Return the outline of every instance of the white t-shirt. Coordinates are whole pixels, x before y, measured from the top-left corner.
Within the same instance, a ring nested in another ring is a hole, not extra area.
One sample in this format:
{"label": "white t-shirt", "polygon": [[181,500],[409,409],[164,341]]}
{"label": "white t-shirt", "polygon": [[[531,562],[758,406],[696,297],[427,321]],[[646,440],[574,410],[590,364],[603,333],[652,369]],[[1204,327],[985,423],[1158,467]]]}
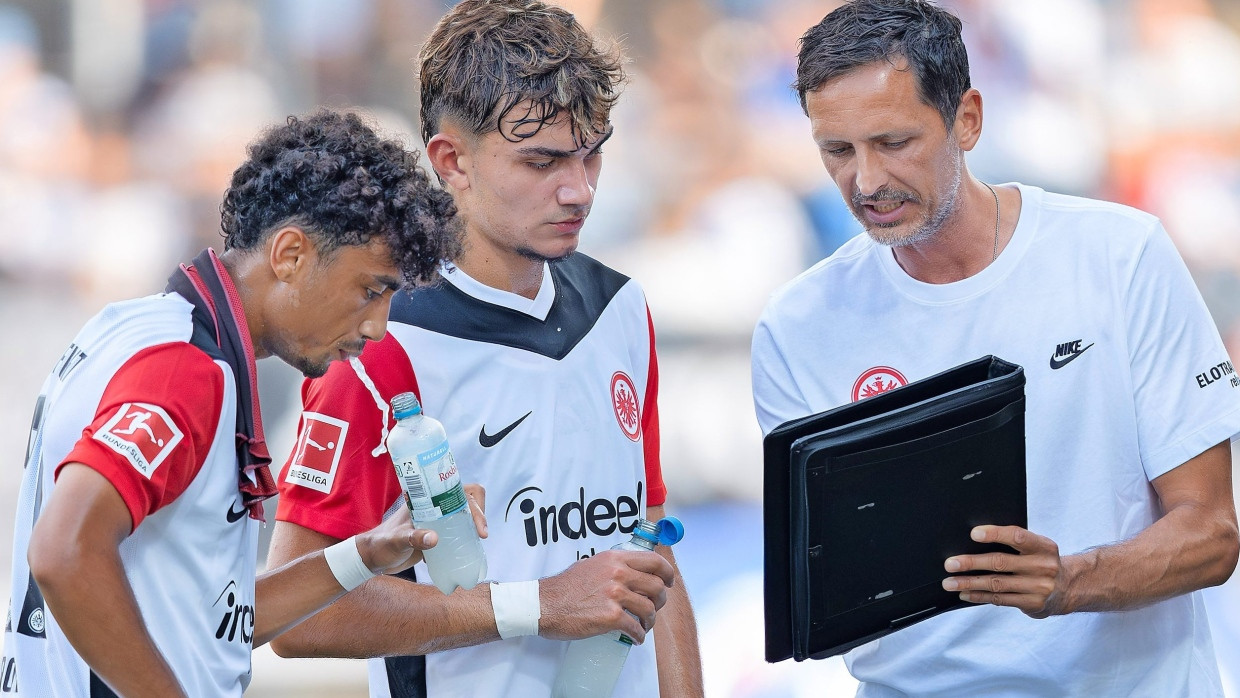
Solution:
{"label": "white t-shirt", "polygon": [[[1160,223],[1153,216],[1119,205],[1047,193],[1034,187],[1018,186],[1024,204],[1013,237],[998,259],[973,277],[939,286],[913,280],[898,266],[890,250],[861,235],[775,293],[755,332],[752,359],[756,410],[764,433],[787,420],[827,409],[914,381],[989,353],[1021,365],[1026,371],[1029,529],[1055,540],[1065,555],[1131,538],[1159,518],[1159,503],[1150,481],[1240,432],[1240,383],[1201,297]],[[1222,696],[1201,594],[1193,593],[1123,613],[1080,613],[1034,621],[1016,609],[985,606],[953,611],[861,647],[845,657],[865,696]]]}

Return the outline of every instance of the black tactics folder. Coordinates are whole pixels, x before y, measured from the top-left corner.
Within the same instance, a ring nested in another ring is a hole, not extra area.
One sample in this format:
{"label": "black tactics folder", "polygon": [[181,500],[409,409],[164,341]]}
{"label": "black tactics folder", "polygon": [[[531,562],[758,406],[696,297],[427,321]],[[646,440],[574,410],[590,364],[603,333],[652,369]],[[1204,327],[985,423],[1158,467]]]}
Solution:
{"label": "black tactics folder", "polygon": [[972,605],[941,588],[944,560],[953,555],[1012,550],[1003,545],[973,543],[969,530],[980,524],[1027,526],[1024,414],[1024,373],[1021,367],[989,355],[879,395],[780,425],[764,439],[764,594],[767,662],[834,656],[940,613]]}

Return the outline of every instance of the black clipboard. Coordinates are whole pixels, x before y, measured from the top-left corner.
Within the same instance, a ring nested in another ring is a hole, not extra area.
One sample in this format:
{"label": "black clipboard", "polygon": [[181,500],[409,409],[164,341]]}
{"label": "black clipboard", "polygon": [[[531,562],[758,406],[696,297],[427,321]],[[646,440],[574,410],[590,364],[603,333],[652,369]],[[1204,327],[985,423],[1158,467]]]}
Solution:
{"label": "black clipboard", "polygon": [[764,593],[767,661],[830,657],[950,610],[972,606],[941,587],[946,557],[1011,549],[971,542],[968,530],[981,523],[1027,526],[1024,426],[1024,373],[1021,367],[989,355],[879,395],[780,425],[764,439]]}

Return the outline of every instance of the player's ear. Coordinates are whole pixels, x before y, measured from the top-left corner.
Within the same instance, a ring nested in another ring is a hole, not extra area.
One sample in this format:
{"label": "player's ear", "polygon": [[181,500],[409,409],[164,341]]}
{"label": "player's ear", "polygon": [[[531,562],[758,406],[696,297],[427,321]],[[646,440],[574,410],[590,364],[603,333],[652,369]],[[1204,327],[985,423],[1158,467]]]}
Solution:
{"label": "player's ear", "polygon": [[980,138],[983,120],[983,111],[982,98],[979,91],[974,88],[969,88],[962,96],[957,112],[954,124],[953,133],[961,150],[966,151],[971,151]]}
{"label": "player's ear", "polygon": [[317,259],[317,251],[312,241],[303,229],[297,226],[286,226],[272,234],[269,245],[269,263],[275,277],[282,282],[290,282],[311,268]]}
{"label": "player's ear", "polygon": [[472,161],[472,147],[476,139],[466,135],[458,129],[445,125],[441,132],[432,137],[426,145],[426,155],[432,167],[445,185],[458,192],[469,189],[469,179]]}

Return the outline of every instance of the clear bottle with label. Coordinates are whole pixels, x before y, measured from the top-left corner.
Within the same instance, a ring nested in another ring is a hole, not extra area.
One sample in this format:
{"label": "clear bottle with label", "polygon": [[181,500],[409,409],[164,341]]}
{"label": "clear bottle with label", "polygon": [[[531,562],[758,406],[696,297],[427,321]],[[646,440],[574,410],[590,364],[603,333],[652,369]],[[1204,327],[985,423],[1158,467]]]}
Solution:
{"label": "clear bottle with label", "polygon": [[485,555],[472,518],[454,459],[449,448],[445,430],[440,422],[423,414],[415,393],[407,392],[393,397],[391,404],[397,422],[385,442],[393,462],[413,520],[417,527],[435,531],[438,535],[438,544],[422,553],[433,584],[447,595],[457,588],[470,589],[485,577],[487,569]]}
{"label": "clear bottle with label", "polygon": [[[613,631],[602,635],[571,641],[552,688],[552,698],[606,698],[612,695],[634,640],[619,631]],[[683,538],[683,524],[674,517],[665,517],[656,523],[643,519],[638,521],[631,539],[612,548],[618,550],[653,551],[657,544],[671,545]]]}

